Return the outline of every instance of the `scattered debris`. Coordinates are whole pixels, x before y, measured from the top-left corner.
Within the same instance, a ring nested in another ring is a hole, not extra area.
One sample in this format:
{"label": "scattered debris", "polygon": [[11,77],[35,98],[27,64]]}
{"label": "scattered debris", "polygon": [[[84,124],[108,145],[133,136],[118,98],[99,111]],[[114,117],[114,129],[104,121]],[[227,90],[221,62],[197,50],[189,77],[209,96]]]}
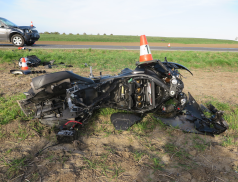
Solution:
{"label": "scattered debris", "polygon": [[45,65],[44,68],[47,69],[51,69],[53,67],[50,65]]}
{"label": "scattered debris", "polygon": [[[28,67],[36,67],[40,65],[41,64],[41,60],[36,56],[34,55],[29,56],[25,57],[26,62]],[[19,67],[22,67],[22,58],[20,58],[19,61]]]}
{"label": "scattered debris", "polygon": [[33,71],[29,70],[10,70],[10,73],[15,75],[22,74],[26,75],[31,74],[39,74],[46,73],[46,71],[44,70]]}
{"label": "scattered debris", "polygon": [[[82,125],[82,123],[77,121],[69,121],[60,127],[60,131],[57,134],[57,139],[58,143],[68,143],[72,142],[77,139],[77,133],[74,129],[74,127],[78,125]],[[70,123],[74,123],[74,125],[68,129],[67,130],[67,125]]]}
{"label": "scattered debris", "polygon": [[37,71],[31,71],[32,74],[45,73],[47,72],[44,70],[39,70]]}
{"label": "scattered debris", "polygon": [[10,73],[16,75],[21,74],[28,75],[26,74],[31,74],[31,71],[29,70],[10,70]]}
{"label": "scattered debris", "polygon": [[[33,50],[28,48],[22,47],[18,47],[18,51],[19,50],[26,50],[30,51]],[[15,50],[11,50],[13,51],[17,50],[17,49],[13,49]]]}

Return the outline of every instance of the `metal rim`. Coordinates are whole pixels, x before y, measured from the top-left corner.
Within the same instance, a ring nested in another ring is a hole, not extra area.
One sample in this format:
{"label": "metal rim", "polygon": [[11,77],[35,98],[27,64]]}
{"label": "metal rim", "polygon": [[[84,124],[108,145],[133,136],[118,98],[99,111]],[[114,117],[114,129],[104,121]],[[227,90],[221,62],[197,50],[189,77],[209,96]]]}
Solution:
{"label": "metal rim", "polygon": [[21,45],[22,43],[22,38],[18,36],[15,36],[13,39],[13,43],[16,45]]}

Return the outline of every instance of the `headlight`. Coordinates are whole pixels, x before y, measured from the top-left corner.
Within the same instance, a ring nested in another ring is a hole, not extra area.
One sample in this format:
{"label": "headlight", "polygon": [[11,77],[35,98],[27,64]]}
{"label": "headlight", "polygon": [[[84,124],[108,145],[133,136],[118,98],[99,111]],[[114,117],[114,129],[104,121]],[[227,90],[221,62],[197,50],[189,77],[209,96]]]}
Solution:
{"label": "headlight", "polygon": [[25,33],[29,33],[29,30],[25,30]]}

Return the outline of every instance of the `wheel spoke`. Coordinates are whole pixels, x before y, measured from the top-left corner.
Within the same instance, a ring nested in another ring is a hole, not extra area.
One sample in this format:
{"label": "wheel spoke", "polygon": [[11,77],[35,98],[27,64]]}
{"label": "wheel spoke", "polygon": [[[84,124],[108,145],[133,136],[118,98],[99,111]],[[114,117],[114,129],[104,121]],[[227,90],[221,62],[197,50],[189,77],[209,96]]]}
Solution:
{"label": "wheel spoke", "polygon": [[22,44],[22,38],[17,36],[13,38],[13,42],[15,45],[19,45],[18,46]]}

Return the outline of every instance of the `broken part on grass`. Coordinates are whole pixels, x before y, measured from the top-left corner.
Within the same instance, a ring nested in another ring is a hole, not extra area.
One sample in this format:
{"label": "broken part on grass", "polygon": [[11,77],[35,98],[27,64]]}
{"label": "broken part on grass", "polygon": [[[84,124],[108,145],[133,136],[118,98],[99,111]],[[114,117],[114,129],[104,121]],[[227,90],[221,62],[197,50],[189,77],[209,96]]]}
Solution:
{"label": "broken part on grass", "polygon": [[[62,65],[66,67],[74,67],[71,65],[65,65],[65,63],[64,62],[56,63],[56,61],[55,60],[47,61],[43,61],[42,63],[41,59],[40,59],[36,56],[34,55],[30,55],[32,56],[22,57],[20,58],[18,62],[19,68],[23,67],[22,66],[22,58],[25,58],[26,63],[28,67],[38,67],[40,65],[46,66],[44,67],[47,68],[57,67],[57,65]],[[46,67],[47,66],[49,67]]]}
{"label": "broken part on grass", "polygon": [[[223,112],[217,110],[212,106],[205,108],[205,106],[200,107],[190,93],[187,96],[183,91],[184,86],[181,75],[178,70],[183,69],[188,71],[192,74],[187,68],[179,64],[165,61],[153,60],[138,64],[134,70],[125,68],[118,75],[114,76],[109,75],[94,77],[91,68],[90,78],[83,77],[68,71],[63,71],[40,76],[32,79],[30,91],[24,93],[27,98],[18,102],[26,116],[33,116],[41,121],[41,123],[52,126],[57,125],[63,125],[69,120],[78,121],[85,125],[96,109],[111,107],[122,111],[111,116],[111,120],[114,126],[118,130],[126,130],[134,124],[140,121],[146,113],[153,112],[157,114],[159,118],[166,124],[174,126],[188,132],[207,134],[219,134],[225,131],[228,127],[227,123],[222,117]],[[211,112],[211,117],[206,117],[203,110],[207,112]],[[62,130],[74,130],[75,127],[66,127]],[[66,136],[72,137],[75,132],[68,132]]]}
{"label": "broken part on grass", "polygon": [[[46,71],[45,70],[41,70],[37,71],[31,70],[27,68],[27,70],[23,70],[22,67],[22,58],[24,58],[26,63],[27,67],[32,67],[30,68],[41,66],[39,65],[43,65],[45,69],[51,69],[53,67],[58,67],[56,66],[61,65],[67,67],[74,67],[71,65],[66,65],[65,63],[61,62],[58,64],[55,63],[55,60],[52,60],[48,62],[47,61],[43,62],[36,56],[34,55],[30,55],[32,56],[22,57],[20,58],[18,62],[18,67],[19,69],[10,70],[10,73],[16,75],[20,74],[25,75],[32,74],[36,74],[41,73],[39,74],[46,73]],[[16,66],[17,65],[14,65],[14,69]]]}

